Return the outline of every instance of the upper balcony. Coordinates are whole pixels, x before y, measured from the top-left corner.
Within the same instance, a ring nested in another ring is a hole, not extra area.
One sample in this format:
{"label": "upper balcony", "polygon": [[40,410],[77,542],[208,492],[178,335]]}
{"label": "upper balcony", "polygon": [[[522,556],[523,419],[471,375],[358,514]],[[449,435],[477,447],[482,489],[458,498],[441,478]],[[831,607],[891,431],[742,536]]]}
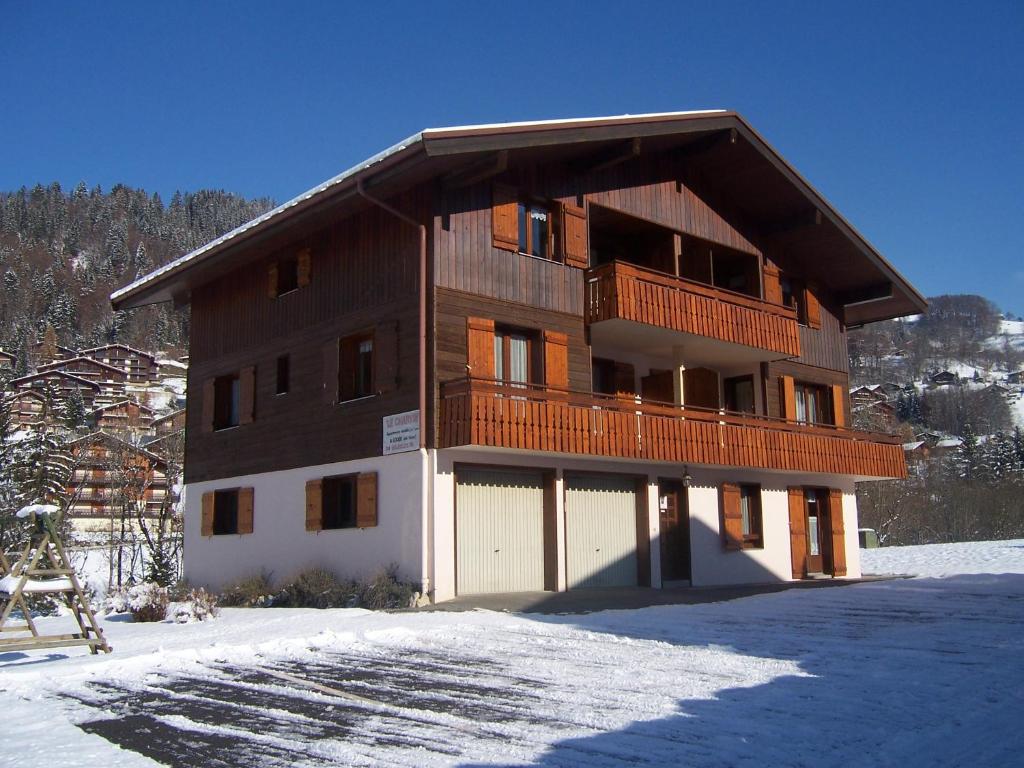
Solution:
{"label": "upper balcony", "polygon": [[900,441],[892,436],[823,425],[809,425],[773,418],[691,407],[642,402],[632,397],[626,398],[475,379],[448,382],[442,387],[439,420],[439,447],[479,446],[653,461],[848,475],[859,478],[906,478],[906,464]]}
{"label": "upper balcony", "polygon": [[705,359],[719,358],[735,362],[769,360],[801,355],[796,309],[618,260],[589,270],[586,279],[585,321],[591,326],[591,342],[604,342],[639,349],[655,347],[685,346],[700,352]]}

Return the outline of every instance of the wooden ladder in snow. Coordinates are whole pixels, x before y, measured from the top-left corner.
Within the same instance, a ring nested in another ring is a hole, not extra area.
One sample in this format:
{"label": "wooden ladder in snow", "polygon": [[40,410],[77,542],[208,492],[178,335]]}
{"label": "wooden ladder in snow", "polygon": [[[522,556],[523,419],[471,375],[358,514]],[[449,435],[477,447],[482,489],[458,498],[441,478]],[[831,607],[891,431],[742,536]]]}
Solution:
{"label": "wooden ladder in snow", "polygon": [[[85,645],[92,654],[111,651],[68,558],[54,524],[48,513],[36,514],[34,531],[12,568],[4,553],[0,552],[0,652]],[[60,634],[41,634],[31,614],[26,595],[57,594],[64,600],[78,624],[79,632]],[[10,623],[15,608],[20,610],[21,620]]]}

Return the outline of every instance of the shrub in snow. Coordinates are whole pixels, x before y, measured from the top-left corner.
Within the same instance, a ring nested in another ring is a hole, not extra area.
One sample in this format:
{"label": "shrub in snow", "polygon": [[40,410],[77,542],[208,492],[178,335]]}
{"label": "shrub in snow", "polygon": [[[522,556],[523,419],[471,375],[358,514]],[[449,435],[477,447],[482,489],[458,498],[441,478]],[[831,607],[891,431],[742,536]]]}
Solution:
{"label": "shrub in snow", "polygon": [[300,573],[275,596],[272,604],[277,607],[295,607],[332,608],[353,607],[358,604],[360,589],[356,582],[348,580],[340,580],[331,572],[321,568],[310,568]]}
{"label": "shrub in snow", "polygon": [[169,601],[167,589],[155,583],[148,582],[132,587],[128,592],[128,606],[134,620],[138,622],[154,622],[161,621],[166,618]]}
{"label": "shrub in snow", "polygon": [[362,607],[375,610],[404,608],[413,607],[419,595],[413,584],[400,580],[397,565],[393,564],[379,572],[368,582],[361,585],[359,599],[359,603]]}
{"label": "shrub in snow", "polygon": [[219,613],[219,608],[217,602],[217,597],[200,587],[191,589],[180,601],[172,604],[171,611],[171,618],[178,623],[192,623],[199,622],[216,617]]}
{"label": "shrub in snow", "polygon": [[103,609],[107,614],[126,613],[130,610],[127,591],[123,590],[118,590],[108,594],[103,603]]}
{"label": "shrub in snow", "polygon": [[264,571],[233,583],[226,587],[221,593],[219,601],[221,605],[231,607],[265,607],[271,604],[273,597],[273,592],[270,575]]}

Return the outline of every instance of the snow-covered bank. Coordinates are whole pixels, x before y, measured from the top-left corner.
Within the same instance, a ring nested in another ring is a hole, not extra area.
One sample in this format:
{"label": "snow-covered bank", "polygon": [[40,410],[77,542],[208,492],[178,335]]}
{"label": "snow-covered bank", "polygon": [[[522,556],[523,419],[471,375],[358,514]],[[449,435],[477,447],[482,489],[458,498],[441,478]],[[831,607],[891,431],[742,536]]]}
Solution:
{"label": "snow-covered bank", "polygon": [[1016,540],[943,544],[881,548],[861,551],[862,571],[866,574],[904,574],[927,577],[943,577],[960,574],[1024,574],[1024,539]]}

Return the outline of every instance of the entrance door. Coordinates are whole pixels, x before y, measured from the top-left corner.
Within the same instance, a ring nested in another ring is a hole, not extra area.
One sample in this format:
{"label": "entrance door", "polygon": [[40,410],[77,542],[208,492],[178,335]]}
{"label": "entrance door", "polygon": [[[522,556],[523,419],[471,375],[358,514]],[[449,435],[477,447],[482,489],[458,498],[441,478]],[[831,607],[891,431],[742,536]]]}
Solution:
{"label": "entrance door", "polygon": [[659,484],[659,502],[661,569],[663,581],[691,580],[691,571],[688,510],[686,490],[679,480],[660,479]]}
{"label": "entrance door", "polygon": [[823,531],[825,527],[825,508],[826,500],[823,493],[817,489],[807,488],[805,492],[807,551],[807,574],[818,574],[823,573]]}

